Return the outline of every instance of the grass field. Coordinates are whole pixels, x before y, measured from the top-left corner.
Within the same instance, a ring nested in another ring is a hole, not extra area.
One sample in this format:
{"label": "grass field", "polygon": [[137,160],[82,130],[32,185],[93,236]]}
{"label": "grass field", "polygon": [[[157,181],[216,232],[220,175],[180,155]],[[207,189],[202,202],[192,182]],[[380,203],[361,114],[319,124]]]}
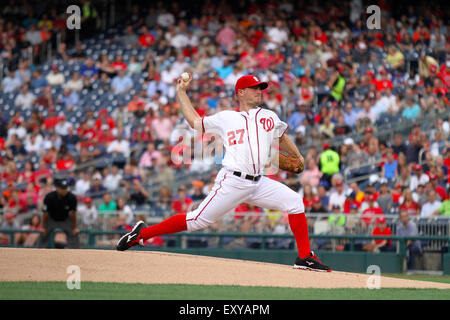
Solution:
{"label": "grass field", "polygon": [[[428,289],[394,289],[390,288],[374,290],[364,289],[306,289],[271,287],[216,286],[184,285],[171,284],[167,285],[157,284],[129,284],[86,282],[82,282],[80,290],[69,290],[64,282],[0,282],[0,300],[90,300],[94,299],[99,300],[201,300],[337,300],[450,300],[450,290]],[[420,276],[420,280],[450,282],[450,277],[441,277],[435,280],[428,277]],[[406,278],[419,280],[419,278],[404,277]]]}

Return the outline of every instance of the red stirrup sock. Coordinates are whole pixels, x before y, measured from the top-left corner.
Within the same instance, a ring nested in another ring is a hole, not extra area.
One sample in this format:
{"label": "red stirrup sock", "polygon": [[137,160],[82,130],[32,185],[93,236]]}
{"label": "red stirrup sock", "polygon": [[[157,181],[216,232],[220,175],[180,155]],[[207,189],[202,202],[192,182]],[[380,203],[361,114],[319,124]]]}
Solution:
{"label": "red stirrup sock", "polygon": [[300,258],[303,259],[310,255],[311,251],[310,246],[308,230],[308,226],[306,218],[305,213],[301,213],[297,214],[289,214],[288,216],[289,220],[289,224],[292,231],[296,240]]}
{"label": "red stirrup sock", "polygon": [[139,237],[145,240],[149,239],[153,237],[163,235],[175,233],[187,230],[186,218],[186,214],[179,214],[172,216],[158,224],[144,228],[141,231]]}

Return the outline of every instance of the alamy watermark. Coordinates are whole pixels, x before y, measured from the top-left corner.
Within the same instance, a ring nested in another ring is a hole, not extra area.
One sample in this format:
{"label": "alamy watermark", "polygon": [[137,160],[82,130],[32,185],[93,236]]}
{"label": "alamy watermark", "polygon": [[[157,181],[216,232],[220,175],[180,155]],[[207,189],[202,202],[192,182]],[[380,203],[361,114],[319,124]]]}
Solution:
{"label": "alamy watermark", "polygon": [[75,30],[73,29],[80,30],[81,28],[81,10],[79,6],[75,5],[71,5],[67,8],[66,13],[70,16],[68,16],[66,21],[66,25],[69,30]]}
{"label": "alamy watermark", "polygon": [[81,288],[81,270],[79,266],[75,265],[71,265],[67,267],[66,272],[69,275],[66,282],[66,285],[69,290],[75,290],[73,289],[80,290]]}
{"label": "alamy watermark", "polygon": [[372,275],[367,278],[366,285],[367,289],[380,289],[381,287],[381,268],[377,265],[369,265],[366,272],[367,273]]}
{"label": "alamy watermark", "polygon": [[379,6],[375,5],[371,5],[367,7],[366,12],[366,13],[371,15],[367,17],[366,23],[367,29],[371,30],[375,30],[381,29],[381,11]]}

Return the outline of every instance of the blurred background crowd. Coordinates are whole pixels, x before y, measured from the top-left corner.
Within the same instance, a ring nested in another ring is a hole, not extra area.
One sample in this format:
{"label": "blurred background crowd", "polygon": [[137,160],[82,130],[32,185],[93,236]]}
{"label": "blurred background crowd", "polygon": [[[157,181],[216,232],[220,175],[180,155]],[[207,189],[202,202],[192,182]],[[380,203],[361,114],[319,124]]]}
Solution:
{"label": "blurred background crowd", "polygon": [[[193,74],[192,88],[187,92],[201,117],[237,107],[233,95],[235,82],[240,76],[251,73],[270,84],[264,95],[264,107],[275,111],[289,126],[287,133],[294,139],[305,159],[305,171],[300,175],[290,175],[285,172],[268,172],[269,176],[285,183],[303,196],[306,210],[311,216],[311,232],[390,232],[401,229],[402,216],[426,218],[450,216],[449,190],[450,184],[450,132],[449,115],[450,61],[447,4],[404,1],[288,1],[197,1],[193,2],[81,1],[81,30],[67,30],[66,3],[49,1],[44,3],[31,1],[1,1],[0,37],[1,79],[0,106],[0,209],[3,214],[1,228],[38,228],[43,196],[51,190],[54,176],[69,177],[72,192],[78,196],[80,224],[87,229],[126,230],[139,218],[151,223],[175,213],[185,213],[199,204],[212,187],[222,156],[194,157],[211,141],[211,137],[198,135],[184,121],[175,99],[175,81],[183,71]],[[289,233],[287,217],[282,213],[241,204],[212,229],[218,231]],[[368,29],[366,7],[375,3],[380,7],[381,29]],[[388,243],[363,243],[364,249],[374,251]],[[16,237],[17,243],[34,243],[25,236]],[[187,151],[191,151],[189,161],[176,161]],[[162,245],[171,239],[152,239],[154,245]]]}

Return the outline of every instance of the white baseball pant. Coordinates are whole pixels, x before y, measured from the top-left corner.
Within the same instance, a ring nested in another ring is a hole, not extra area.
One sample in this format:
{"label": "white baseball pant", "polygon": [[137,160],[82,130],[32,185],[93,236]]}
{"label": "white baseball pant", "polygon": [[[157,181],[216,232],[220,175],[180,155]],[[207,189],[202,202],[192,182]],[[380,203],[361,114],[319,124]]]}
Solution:
{"label": "white baseball pant", "polygon": [[219,172],[217,176],[213,187],[207,196],[195,210],[187,213],[186,221],[188,231],[194,231],[202,229],[219,220],[222,216],[242,203],[246,203],[265,208],[280,211],[284,211],[290,214],[304,213],[304,207],[302,197],[297,193],[285,185],[272,179],[262,176],[257,182],[233,175],[233,171],[223,167]]}

